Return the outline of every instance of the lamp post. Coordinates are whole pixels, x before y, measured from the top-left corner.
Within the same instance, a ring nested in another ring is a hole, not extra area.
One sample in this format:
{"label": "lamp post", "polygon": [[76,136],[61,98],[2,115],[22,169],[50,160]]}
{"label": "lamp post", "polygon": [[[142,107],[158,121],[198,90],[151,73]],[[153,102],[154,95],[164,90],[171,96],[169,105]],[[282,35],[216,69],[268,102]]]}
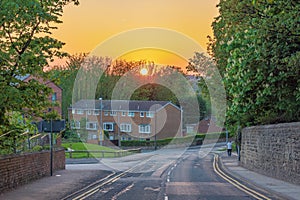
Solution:
{"label": "lamp post", "polygon": [[102,123],[102,112],[103,114],[102,109],[103,111],[102,106],[103,108],[102,102],[102,98],[99,98],[100,102],[100,128],[99,141],[99,145],[103,146],[102,145],[102,141],[103,137],[102,132],[103,134]]}
{"label": "lamp post", "polygon": [[50,142],[49,140],[50,146],[50,176],[54,175],[53,174],[53,134],[52,136],[53,126],[52,128],[53,124],[52,122],[53,122],[52,118],[51,116],[50,127],[50,136],[49,138]]}

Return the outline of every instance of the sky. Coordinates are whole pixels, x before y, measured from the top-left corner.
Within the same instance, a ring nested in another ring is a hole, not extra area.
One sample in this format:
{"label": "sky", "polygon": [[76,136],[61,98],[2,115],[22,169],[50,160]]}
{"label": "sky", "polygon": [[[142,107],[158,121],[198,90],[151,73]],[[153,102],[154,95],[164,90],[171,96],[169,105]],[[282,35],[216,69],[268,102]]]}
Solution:
{"label": "sky", "polygon": [[54,37],[66,43],[63,50],[71,54],[82,53],[89,53],[101,56],[108,56],[114,59],[121,58],[129,60],[145,60],[152,61],[158,64],[179,66],[183,67],[187,65],[187,59],[193,56],[193,52],[206,50],[208,41],[207,36],[212,34],[211,24],[213,20],[218,14],[218,10],[216,6],[219,0],[112,0],[81,0],[79,7],[72,4],[65,6],[62,18],[63,23],[58,25],[58,29],[52,32]]}

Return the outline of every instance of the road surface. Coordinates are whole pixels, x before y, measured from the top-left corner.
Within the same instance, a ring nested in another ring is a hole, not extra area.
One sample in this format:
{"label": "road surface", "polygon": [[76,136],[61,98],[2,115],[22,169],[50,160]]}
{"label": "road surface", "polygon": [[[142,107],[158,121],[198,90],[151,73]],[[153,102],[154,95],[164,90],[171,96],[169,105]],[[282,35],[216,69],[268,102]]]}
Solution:
{"label": "road surface", "polygon": [[208,153],[203,154],[199,153],[199,149],[190,149],[183,151],[176,149],[168,149],[141,155],[135,157],[122,158],[124,160],[107,160],[106,165],[110,167],[114,172],[102,179],[97,181],[97,183],[87,186],[85,189],[69,195],[65,199],[95,199],[129,200],[143,199],[152,200],[172,200],[217,199],[228,199],[232,200],[237,199],[270,199],[267,195],[259,192],[257,188],[250,188],[244,183],[233,179],[226,174],[219,165],[217,154],[213,151]]}

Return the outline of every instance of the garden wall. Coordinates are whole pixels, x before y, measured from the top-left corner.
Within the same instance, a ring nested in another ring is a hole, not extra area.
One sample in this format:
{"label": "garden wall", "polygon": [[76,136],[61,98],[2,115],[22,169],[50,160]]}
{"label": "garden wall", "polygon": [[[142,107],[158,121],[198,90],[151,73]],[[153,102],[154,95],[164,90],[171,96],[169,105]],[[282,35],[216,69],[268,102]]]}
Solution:
{"label": "garden wall", "polygon": [[245,168],[252,170],[265,175],[286,181],[296,184],[300,184],[300,122],[296,122],[294,123],[289,123],[273,125],[258,126],[246,128],[242,130],[241,160],[240,164]]}
{"label": "garden wall", "polygon": [[[17,187],[21,185],[44,176],[50,176],[50,151],[42,151],[44,152],[27,153],[27,154],[7,156],[0,158],[0,193],[6,190]],[[64,148],[53,152],[53,171],[63,169],[65,169],[65,153]]]}

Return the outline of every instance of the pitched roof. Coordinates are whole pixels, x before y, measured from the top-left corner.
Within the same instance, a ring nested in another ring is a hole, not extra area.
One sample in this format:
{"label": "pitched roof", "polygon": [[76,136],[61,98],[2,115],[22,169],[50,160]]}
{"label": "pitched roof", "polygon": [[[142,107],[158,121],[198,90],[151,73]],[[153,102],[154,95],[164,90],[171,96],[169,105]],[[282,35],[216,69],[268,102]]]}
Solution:
{"label": "pitched roof", "polygon": [[168,101],[147,101],[127,100],[91,100],[83,99],[85,100],[80,100],[72,105],[72,108],[79,109],[100,109],[101,101],[102,103],[102,109],[108,111],[114,110],[115,111],[156,111],[164,107],[169,104],[171,104],[175,107],[179,109],[179,108],[170,102]]}

